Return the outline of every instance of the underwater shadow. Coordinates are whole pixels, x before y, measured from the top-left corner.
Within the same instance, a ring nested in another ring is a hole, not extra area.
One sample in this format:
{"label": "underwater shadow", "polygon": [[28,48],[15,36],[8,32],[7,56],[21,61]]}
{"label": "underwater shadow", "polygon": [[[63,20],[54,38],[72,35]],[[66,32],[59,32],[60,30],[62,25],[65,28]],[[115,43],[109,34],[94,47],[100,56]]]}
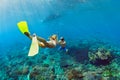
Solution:
{"label": "underwater shadow", "polygon": [[75,60],[76,61],[82,63],[83,63],[87,60],[88,61],[89,60],[88,55],[89,47],[83,47],[83,48],[75,46],[72,46],[70,47],[68,52],[70,56],[72,56]]}
{"label": "underwater shadow", "polygon": [[55,20],[63,16],[60,14],[51,14],[49,15],[42,20],[42,22],[46,22]]}

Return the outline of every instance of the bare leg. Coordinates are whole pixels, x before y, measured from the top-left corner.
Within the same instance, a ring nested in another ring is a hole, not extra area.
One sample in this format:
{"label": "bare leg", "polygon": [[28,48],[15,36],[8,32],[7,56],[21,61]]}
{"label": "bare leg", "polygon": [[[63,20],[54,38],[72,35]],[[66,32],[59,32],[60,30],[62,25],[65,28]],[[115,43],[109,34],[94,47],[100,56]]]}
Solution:
{"label": "bare leg", "polygon": [[43,42],[38,41],[38,45],[43,48],[47,47],[46,46]]}
{"label": "bare leg", "polygon": [[44,43],[48,43],[47,42],[44,38],[40,37],[37,36],[37,40]]}
{"label": "bare leg", "polygon": [[[47,44],[47,42],[44,38],[40,37],[37,36],[37,40],[44,43],[45,44]],[[29,35],[31,34],[27,32],[24,33],[29,39],[30,37],[31,41],[33,36]]]}

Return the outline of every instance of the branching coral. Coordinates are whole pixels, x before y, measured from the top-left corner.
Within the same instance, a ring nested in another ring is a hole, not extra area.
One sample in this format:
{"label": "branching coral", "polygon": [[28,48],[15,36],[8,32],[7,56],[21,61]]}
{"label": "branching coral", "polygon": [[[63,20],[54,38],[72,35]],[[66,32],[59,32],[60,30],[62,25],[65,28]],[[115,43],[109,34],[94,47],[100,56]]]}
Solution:
{"label": "branching coral", "polygon": [[92,49],[88,54],[89,60],[93,63],[99,65],[105,65],[110,63],[108,62],[110,62],[112,58],[111,53],[107,48],[99,47],[101,48],[99,48],[95,51],[92,52]]}

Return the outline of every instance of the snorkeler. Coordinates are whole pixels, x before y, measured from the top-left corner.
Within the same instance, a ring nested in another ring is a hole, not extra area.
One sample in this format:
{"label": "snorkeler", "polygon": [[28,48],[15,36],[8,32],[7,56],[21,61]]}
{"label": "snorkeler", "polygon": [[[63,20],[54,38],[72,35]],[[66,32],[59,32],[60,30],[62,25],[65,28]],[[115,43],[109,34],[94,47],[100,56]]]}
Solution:
{"label": "snorkeler", "polygon": [[57,35],[55,35],[55,34],[50,37],[49,36],[49,41],[46,41],[44,38],[40,37],[39,37],[35,34],[31,35],[29,31],[28,26],[26,21],[22,21],[17,24],[20,31],[24,34],[29,38],[32,40],[32,38],[36,37],[38,41],[38,45],[43,48],[49,47],[47,48],[52,48],[56,47],[57,41]]}
{"label": "snorkeler", "polygon": [[[47,48],[52,48],[56,47],[57,43],[57,35],[53,34],[55,35],[52,35],[49,39],[49,41],[46,41],[44,38],[36,36],[38,41],[38,45],[43,48],[49,47]],[[26,32],[23,33],[29,38],[32,39],[32,38],[34,35],[33,36],[29,34],[31,33]]]}
{"label": "snorkeler", "polygon": [[68,49],[66,47],[66,40],[65,42],[64,37],[61,37],[59,41],[59,44],[60,46],[58,50],[65,50],[63,51],[68,52]]}
{"label": "snorkeler", "polygon": [[29,31],[28,26],[26,21],[22,21],[17,24],[20,31],[25,35],[32,40],[32,41],[28,55],[29,56],[33,56],[37,54],[38,54],[39,50],[39,46],[43,48],[52,48],[56,47],[58,41],[57,40],[57,35],[55,35],[55,34],[50,37],[49,36],[49,41],[46,41],[44,38],[40,37],[39,37],[35,34],[31,35]]}

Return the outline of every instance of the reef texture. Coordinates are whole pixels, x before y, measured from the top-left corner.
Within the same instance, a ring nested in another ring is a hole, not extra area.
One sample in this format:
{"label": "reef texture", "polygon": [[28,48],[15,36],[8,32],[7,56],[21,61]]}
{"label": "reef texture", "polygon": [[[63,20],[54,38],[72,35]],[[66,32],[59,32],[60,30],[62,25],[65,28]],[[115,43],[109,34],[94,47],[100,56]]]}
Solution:
{"label": "reef texture", "polygon": [[67,53],[66,52],[58,51],[58,49],[57,48],[53,49],[40,49],[39,54],[33,57],[29,57],[27,56],[29,48],[28,47],[18,46],[13,46],[6,51],[6,55],[0,57],[0,79],[3,80],[120,80],[120,67],[119,69],[120,63],[120,48],[114,46],[109,43],[103,41],[93,40],[92,41],[86,40],[80,40],[75,42],[78,44],[74,44],[74,42],[68,42],[67,47],[69,49]]}

